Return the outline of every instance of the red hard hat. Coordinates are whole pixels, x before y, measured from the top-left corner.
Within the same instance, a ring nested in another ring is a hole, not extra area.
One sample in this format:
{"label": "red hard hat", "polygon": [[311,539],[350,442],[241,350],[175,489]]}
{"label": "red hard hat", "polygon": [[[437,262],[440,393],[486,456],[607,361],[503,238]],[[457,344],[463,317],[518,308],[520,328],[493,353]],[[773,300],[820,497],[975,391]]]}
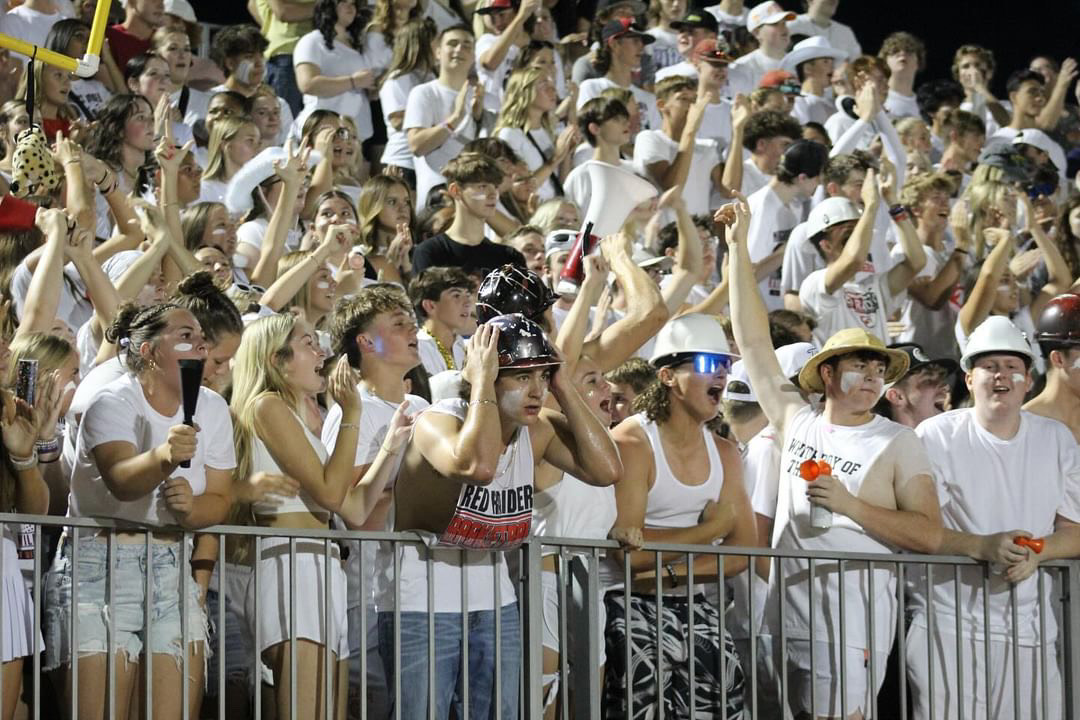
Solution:
{"label": "red hard hat", "polygon": [[1080,345],[1080,295],[1072,293],[1067,293],[1055,297],[1049,301],[1040,314],[1036,327],[1036,341],[1052,346],[1057,345]]}

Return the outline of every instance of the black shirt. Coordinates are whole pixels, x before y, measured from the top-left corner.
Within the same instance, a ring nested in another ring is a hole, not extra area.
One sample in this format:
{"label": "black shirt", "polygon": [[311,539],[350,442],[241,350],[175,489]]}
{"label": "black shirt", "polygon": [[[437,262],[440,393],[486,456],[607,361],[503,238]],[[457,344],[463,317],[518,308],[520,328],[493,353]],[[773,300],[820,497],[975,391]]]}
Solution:
{"label": "black shirt", "polygon": [[459,267],[471,274],[485,274],[506,264],[510,264],[526,268],[525,258],[519,251],[509,246],[501,245],[485,239],[478,245],[464,245],[449,238],[446,234],[442,233],[423,241],[414,249],[412,259],[413,273],[417,274],[430,267]]}

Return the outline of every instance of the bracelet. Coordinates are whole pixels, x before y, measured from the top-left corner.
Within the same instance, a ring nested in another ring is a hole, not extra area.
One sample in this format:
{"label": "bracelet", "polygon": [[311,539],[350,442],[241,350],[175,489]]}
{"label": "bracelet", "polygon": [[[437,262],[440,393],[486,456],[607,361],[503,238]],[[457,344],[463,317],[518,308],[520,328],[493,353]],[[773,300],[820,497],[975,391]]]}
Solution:
{"label": "bracelet", "polygon": [[900,204],[890,206],[888,210],[889,215],[895,218],[899,216],[907,214],[907,209],[904,205]]}
{"label": "bracelet", "polygon": [[678,585],[678,577],[672,565],[668,563],[665,567],[668,574],[669,579],[674,587]]}
{"label": "bracelet", "polygon": [[480,399],[478,400],[474,400],[469,402],[470,406],[487,404],[496,405],[498,404],[495,400],[487,399]]}
{"label": "bracelet", "polygon": [[98,180],[94,181],[94,184],[100,188],[101,184],[102,186],[108,178],[110,171],[109,167],[105,167],[102,177]]}
{"label": "bracelet", "polygon": [[32,469],[38,465],[38,455],[36,446],[31,455],[25,458],[20,458],[9,454],[9,459],[13,467],[17,471],[26,471]]}
{"label": "bracelet", "polygon": [[391,454],[395,453],[398,449],[393,449],[388,447],[384,444],[380,445],[382,451],[386,452],[387,454]]}
{"label": "bracelet", "polygon": [[55,437],[51,440],[43,441],[40,440],[35,442],[35,449],[39,455],[45,454],[45,455],[60,451],[59,443]]}
{"label": "bracelet", "polygon": [[455,129],[448,119],[443,122],[442,125],[452,136],[455,132]]}
{"label": "bracelet", "polygon": [[971,255],[970,254],[968,250],[957,247],[952,250],[954,254],[958,253],[967,256]]}
{"label": "bracelet", "polygon": [[351,74],[349,77],[350,82],[350,86],[352,90],[356,90],[356,85],[354,77]]}
{"label": "bracelet", "polygon": [[339,425],[339,429],[344,429],[351,428],[356,430],[359,432],[360,428],[359,424],[353,423],[344,423],[344,422]]}
{"label": "bracelet", "polygon": [[78,165],[82,162],[78,159],[72,159],[74,160],[69,160],[64,162],[63,165],[67,166],[72,165]]}

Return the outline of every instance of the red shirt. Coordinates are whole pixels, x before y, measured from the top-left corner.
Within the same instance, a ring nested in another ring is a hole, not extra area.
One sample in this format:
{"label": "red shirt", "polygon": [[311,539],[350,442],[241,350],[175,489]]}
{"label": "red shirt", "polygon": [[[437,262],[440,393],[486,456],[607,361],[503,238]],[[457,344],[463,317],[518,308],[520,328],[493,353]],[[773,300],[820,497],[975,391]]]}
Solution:
{"label": "red shirt", "polygon": [[133,57],[149,51],[151,46],[149,39],[143,40],[132,34],[120,24],[106,28],[106,37],[115,60],[122,74],[129,60]]}
{"label": "red shirt", "polygon": [[61,118],[42,118],[42,129],[49,143],[55,142],[57,133],[62,130],[66,138],[70,136],[71,121]]}

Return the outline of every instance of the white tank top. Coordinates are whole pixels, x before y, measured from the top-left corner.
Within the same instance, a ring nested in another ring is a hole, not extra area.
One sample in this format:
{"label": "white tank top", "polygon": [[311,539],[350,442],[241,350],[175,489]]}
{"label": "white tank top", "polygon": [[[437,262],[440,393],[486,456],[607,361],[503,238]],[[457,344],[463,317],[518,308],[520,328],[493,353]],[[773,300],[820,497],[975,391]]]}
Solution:
{"label": "white tank top", "polygon": [[[707,503],[718,499],[724,482],[723,466],[711,432],[703,426],[702,433],[705,442],[709,464],[709,470],[705,482],[698,485],[688,485],[676,478],[666,459],[657,424],[643,414],[633,416],[645,433],[652,450],[655,465],[654,482],[648,493],[644,524],[646,528],[685,528],[698,525],[702,511]],[[622,587],[624,583],[624,567],[610,560],[601,565],[600,580],[604,586],[612,589]]]}
{"label": "white tank top", "polygon": [[701,513],[707,503],[718,499],[724,482],[723,466],[711,432],[703,426],[701,430],[705,443],[709,464],[709,471],[705,482],[698,485],[689,485],[676,478],[666,459],[657,424],[641,413],[635,417],[647,436],[653,451],[655,466],[654,482],[648,494],[644,526],[658,528],[687,528],[698,524]]}
{"label": "white tank top", "polygon": [[[252,504],[254,515],[271,516],[297,512],[309,512],[316,515],[326,515],[329,511],[315,502],[307,492],[301,489],[295,497],[272,495],[261,501]],[[260,471],[275,474],[285,474],[276,463],[265,444],[257,435],[252,433],[252,459],[251,472]],[[324,467],[328,459],[328,453],[321,440],[310,431],[298,415],[294,412],[294,416],[302,428],[305,436]]]}
{"label": "white tank top", "polygon": [[[561,480],[548,489],[536,492],[534,507],[534,535],[541,536],[592,539],[605,539],[614,524],[617,514],[614,486],[599,487],[590,485],[567,473],[563,473]],[[557,547],[544,547],[544,555],[557,553]]]}

